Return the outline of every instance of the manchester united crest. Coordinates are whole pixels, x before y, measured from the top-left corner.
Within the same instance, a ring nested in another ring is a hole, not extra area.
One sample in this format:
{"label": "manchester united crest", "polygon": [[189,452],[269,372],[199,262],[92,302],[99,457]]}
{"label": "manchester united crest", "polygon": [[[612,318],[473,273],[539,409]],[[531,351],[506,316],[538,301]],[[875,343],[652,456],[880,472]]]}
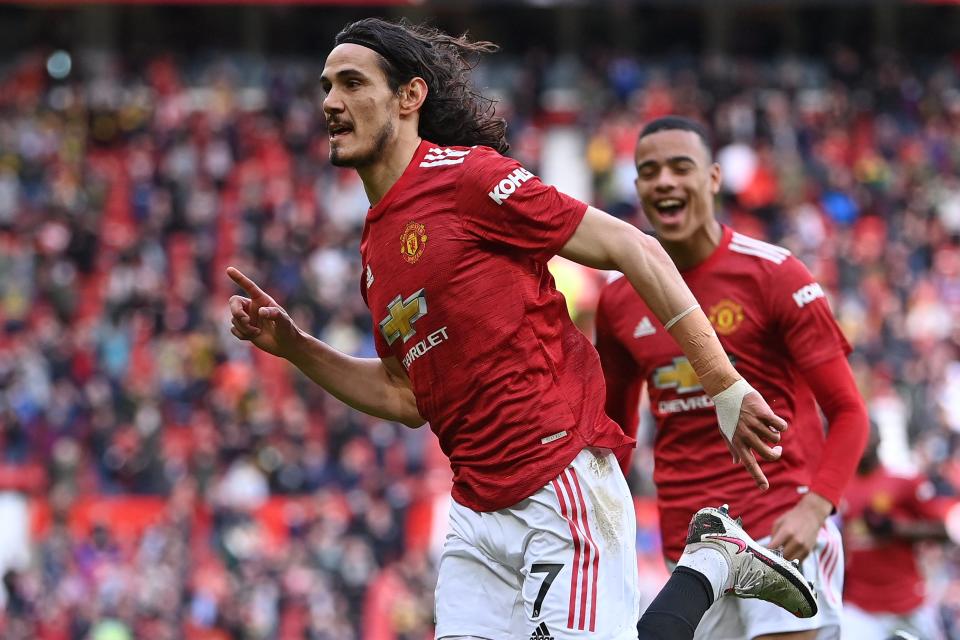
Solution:
{"label": "manchester united crest", "polygon": [[743,309],[741,305],[729,299],[724,299],[711,307],[708,316],[717,333],[721,335],[729,335],[735,332],[740,326],[744,318]]}
{"label": "manchester united crest", "polygon": [[417,262],[423,254],[428,237],[425,232],[425,225],[414,222],[409,222],[405,227],[400,237],[401,243],[401,254],[408,263],[413,264]]}

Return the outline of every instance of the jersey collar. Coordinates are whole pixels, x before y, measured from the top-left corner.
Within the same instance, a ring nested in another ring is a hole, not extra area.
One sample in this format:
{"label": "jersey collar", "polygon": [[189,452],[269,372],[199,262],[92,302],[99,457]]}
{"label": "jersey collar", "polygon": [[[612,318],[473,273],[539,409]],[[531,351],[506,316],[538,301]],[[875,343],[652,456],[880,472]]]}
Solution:
{"label": "jersey collar", "polygon": [[396,198],[397,194],[402,192],[407,184],[417,172],[419,165],[430,148],[436,146],[432,143],[422,139],[421,142],[404,171],[379,202],[368,209],[367,217],[367,221],[371,221],[381,216],[388,208],[391,202]]}
{"label": "jersey collar", "polygon": [[708,270],[718,261],[722,259],[725,255],[729,253],[729,245],[732,238],[733,232],[732,228],[721,223],[721,238],[718,244],[712,252],[706,259],[694,266],[680,271],[685,276],[690,276]]}

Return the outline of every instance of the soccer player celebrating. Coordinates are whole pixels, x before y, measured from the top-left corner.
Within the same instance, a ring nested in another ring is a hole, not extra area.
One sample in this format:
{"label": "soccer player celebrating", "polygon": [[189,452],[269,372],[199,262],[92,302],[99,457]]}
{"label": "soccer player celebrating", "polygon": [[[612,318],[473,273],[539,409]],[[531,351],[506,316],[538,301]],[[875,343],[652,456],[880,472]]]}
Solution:
{"label": "soccer player celebrating", "polygon": [[[416,428],[428,420],[455,473],[449,532],[442,554],[436,593],[437,638],[636,638],[639,608],[632,501],[615,456],[634,443],[603,413],[604,383],[596,351],[575,328],[545,264],[556,253],[591,266],[621,270],[674,338],[717,406],[723,439],[761,487],[768,485],[754,455],[771,462],[780,458],[780,433],[786,426],[733,368],[703,313],[660,245],[631,226],[556,191],[505,156],[504,122],[469,85],[473,58],[495,47],[449,36],[432,29],[365,18],[340,31],[321,76],[332,164],[356,168],[371,203],[361,241],[361,292],[372,314],[378,358],[360,359],[340,353],[300,330],[277,302],[234,267],[227,273],[248,295],[230,297],[234,335],[289,361],[331,394],[358,410]],[[641,625],[644,638],[688,638],[707,607],[726,593],[771,600],[799,615],[814,615],[816,596],[794,566],[753,542],[723,509],[704,509],[690,523],[689,551]]]}
{"label": "soccer player celebrating", "polygon": [[879,436],[871,430],[871,436],[854,478],[847,489],[840,509],[843,520],[843,535],[847,556],[844,590],[843,632],[844,638],[887,638],[899,631],[906,631],[926,640],[939,640],[943,635],[935,609],[925,602],[925,580],[916,556],[915,543],[922,541],[948,541],[945,519],[951,500],[937,498],[932,483],[921,475],[910,476],[894,474],[882,465],[878,456]]}
{"label": "soccer player celebrating", "polygon": [[[804,560],[803,571],[820,592],[820,615],[800,621],[765,602],[727,599],[706,613],[696,635],[710,640],[769,638],[807,639],[817,637],[817,630],[829,628],[838,633],[842,566],[839,532],[827,519],[853,472],[867,436],[867,415],[845,356],[850,349],[834,320],[823,292],[804,266],[786,250],[740,234],[716,221],[713,200],[720,187],[720,166],[713,161],[706,131],[696,122],[682,117],[665,117],[649,123],[640,134],[636,149],[637,189],[643,209],[659,239],[711,321],[730,360],[791,425],[781,441],[785,446],[781,460],[767,467],[770,489],[760,493],[740,474],[716,437],[715,403],[689,359],[671,340],[659,315],[622,279],[612,281],[602,290],[597,317],[597,344],[607,384],[607,413],[631,435],[637,430],[639,393],[646,383],[657,428],[654,447],[655,480],[665,556],[673,563],[680,559],[685,540],[677,532],[703,502],[728,502],[734,512],[741,513],[745,528],[790,559]],[[830,425],[826,442],[816,404],[822,408]]]}

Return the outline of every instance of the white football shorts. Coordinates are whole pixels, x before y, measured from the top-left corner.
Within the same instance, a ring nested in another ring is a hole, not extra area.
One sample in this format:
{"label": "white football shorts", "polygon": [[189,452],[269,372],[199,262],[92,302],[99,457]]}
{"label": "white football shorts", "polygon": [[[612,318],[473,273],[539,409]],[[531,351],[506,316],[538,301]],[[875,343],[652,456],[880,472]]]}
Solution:
{"label": "white football shorts", "polygon": [[938,619],[936,608],[931,604],[926,604],[913,611],[903,614],[867,612],[850,603],[845,603],[842,624],[843,638],[890,638],[898,631],[905,631],[922,640],[942,640],[944,634]]}
{"label": "white football shorts", "polygon": [[558,477],[517,505],[494,512],[476,512],[452,501],[447,535],[441,556],[435,597],[437,638],[472,636],[492,640],[517,639],[571,639],[635,640],[639,609],[635,513],[629,489],[614,455],[608,449],[584,449]]}
{"label": "white football shorts", "polygon": [[[815,617],[804,619],[798,618],[780,607],[762,600],[731,597],[723,597],[707,611],[696,631],[695,640],[742,640],[770,634],[818,630],[817,640],[839,640],[842,608],[841,596],[843,587],[844,559],[841,535],[833,521],[828,519],[819,531],[816,546],[801,564],[802,573],[815,587],[818,593],[818,612]],[[770,537],[758,540],[761,545],[769,544]]]}

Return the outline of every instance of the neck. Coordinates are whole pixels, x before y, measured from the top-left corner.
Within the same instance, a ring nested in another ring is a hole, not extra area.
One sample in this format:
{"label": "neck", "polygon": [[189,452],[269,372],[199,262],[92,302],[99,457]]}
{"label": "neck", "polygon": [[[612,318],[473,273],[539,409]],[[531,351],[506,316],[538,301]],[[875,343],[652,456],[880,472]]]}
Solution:
{"label": "neck", "polygon": [[679,242],[661,241],[665,250],[679,270],[689,269],[698,265],[708,258],[718,246],[722,237],[722,227],[714,218],[699,228],[691,237]]}
{"label": "neck", "polygon": [[362,180],[367,197],[372,207],[377,204],[397,181],[408,166],[420,143],[421,139],[415,131],[409,132],[402,131],[396,140],[389,144],[377,161],[371,164],[357,169],[358,174]]}

